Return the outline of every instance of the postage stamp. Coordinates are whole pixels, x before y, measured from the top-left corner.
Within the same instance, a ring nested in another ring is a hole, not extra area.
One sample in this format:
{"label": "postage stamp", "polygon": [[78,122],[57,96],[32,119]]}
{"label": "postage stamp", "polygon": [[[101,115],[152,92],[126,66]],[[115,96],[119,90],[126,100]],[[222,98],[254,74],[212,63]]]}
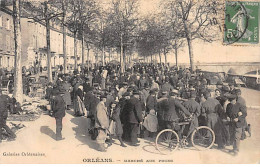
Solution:
{"label": "postage stamp", "polygon": [[260,3],[258,2],[232,1],[227,1],[225,5],[226,5],[225,13],[224,38],[224,44],[232,44],[236,43],[243,44],[258,44],[259,42],[259,7]]}

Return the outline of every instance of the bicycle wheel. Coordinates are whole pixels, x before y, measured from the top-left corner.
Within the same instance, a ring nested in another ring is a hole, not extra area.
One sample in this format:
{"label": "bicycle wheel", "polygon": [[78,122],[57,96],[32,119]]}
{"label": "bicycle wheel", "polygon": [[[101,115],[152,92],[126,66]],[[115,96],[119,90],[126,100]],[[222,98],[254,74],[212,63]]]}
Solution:
{"label": "bicycle wheel", "polygon": [[156,147],[160,153],[165,154],[169,154],[173,152],[178,148],[179,144],[179,139],[178,134],[174,131],[170,129],[165,129],[158,134],[156,138]]}
{"label": "bicycle wheel", "polygon": [[213,145],[215,141],[215,135],[214,131],[210,128],[206,126],[201,126],[197,128],[193,131],[191,138],[192,145],[199,150],[205,150],[210,149]]}

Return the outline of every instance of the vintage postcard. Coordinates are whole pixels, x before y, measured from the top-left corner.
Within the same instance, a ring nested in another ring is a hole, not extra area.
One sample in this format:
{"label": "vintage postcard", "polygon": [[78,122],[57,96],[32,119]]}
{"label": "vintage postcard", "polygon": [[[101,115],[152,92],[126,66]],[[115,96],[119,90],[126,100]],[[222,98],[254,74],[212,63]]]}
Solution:
{"label": "vintage postcard", "polygon": [[0,0],[0,165],[11,164],[141,164],[260,164],[260,43],[259,39],[260,7],[260,0],[55,0]]}

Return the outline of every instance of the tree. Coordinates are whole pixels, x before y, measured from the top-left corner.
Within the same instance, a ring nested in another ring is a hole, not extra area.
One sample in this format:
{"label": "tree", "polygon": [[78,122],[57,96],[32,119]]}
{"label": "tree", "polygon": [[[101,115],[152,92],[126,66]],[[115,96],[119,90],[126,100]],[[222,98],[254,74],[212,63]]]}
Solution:
{"label": "tree", "polygon": [[[219,27],[210,25],[210,21],[212,17],[216,17],[215,13],[221,10],[222,10],[222,6],[223,6],[221,1],[207,0],[167,0],[165,4],[170,7],[171,7],[171,10],[176,12],[177,13],[173,16],[177,18],[175,19],[181,20],[181,24],[180,22],[178,22],[178,26],[182,29],[184,33],[180,33],[182,37],[186,39],[189,51],[190,62],[191,70],[192,72],[194,69],[194,59],[193,46],[193,42],[195,39],[199,39],[204,41],[207,42],[211,42],[217,39],[218,39],[218,34],[219,34],[217,30]],[[221,17],[220,13],[217,17]]]}
{"label": "tree", "polygon": [[113,45],[114,47],[119,48],[120,48],[120,56],[121,72],[125,72],[126,58],[126,54],[127,50],[133,48],[132,46],[134,45],[135,41],[137,35],[136,30],[138,23],[138,1],[136,0],[112,0],[112,6],[109,11],[108,20],[108,27],[111,37],[112,37],[109,43]]}
{"label": "tree", "polygon": [[48,82],[52,82],[52,76],[51,57],[51,50],[50,31],[50,22],[52,19],[60,16],[63,15],[63,12],[59,13],[55,12],[57,11],[50,8],[50,4],[52,4],[52,1],[50,1],[46,0],[46,1],[39,2],[35,3],[37,2],[31,3],[33,2],[27,1],[23,2],[23,8],[27,11],[25,12],[30,13],[33,18],[36,22],[40,22],[44,21],[46,29],[46,39],[47,47],[46,45],[47,55],[47,60],[48,78]]}
{"label": "tree", "polygon": [[23,101],[23,92],[22,73],[22,65],[21,58],[22,54],[21,37],[21,26],[20,22],[21,10],[20,0],[13,0],[13,15],[14,31],[14,35],[15,53],[15,65],[14,84],[14,96],[19,103],[22,103]]}

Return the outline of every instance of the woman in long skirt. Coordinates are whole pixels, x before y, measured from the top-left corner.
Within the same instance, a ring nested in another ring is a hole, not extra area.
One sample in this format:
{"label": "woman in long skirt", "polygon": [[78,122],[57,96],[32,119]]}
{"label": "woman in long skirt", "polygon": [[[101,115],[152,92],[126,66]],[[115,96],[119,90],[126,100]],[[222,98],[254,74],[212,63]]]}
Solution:
{"label": "woman in long skirt", "polygon": [[85,114],[85,106],[83,102],[83,87],[81,84],[75,93],[75,97],[76,97],[74,100],[74,112],[75,116],[84,116]]}

